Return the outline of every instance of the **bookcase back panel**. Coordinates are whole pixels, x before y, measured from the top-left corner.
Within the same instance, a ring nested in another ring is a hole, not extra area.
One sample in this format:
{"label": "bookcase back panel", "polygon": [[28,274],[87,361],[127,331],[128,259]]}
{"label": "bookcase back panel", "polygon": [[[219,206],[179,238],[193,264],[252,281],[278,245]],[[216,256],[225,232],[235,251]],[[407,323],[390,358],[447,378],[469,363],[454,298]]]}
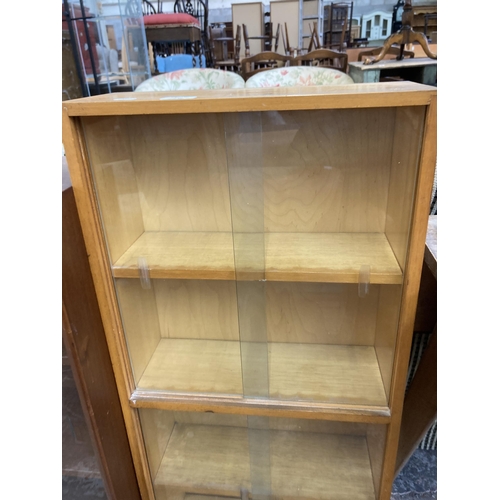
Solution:
{"label": "bookcase back panel", "polygon": [[[132,303],[136,305],[136,314],[129,317],[126,312],[122,315],[125,330],[130,339],[130,348],[137,350],[131,337],[139,337],[139,330],[145,330],[138,342],[139,346],[145,343],[144,335],[149,334],[153,344],[161,338],[242,341],[238,316],[237,286],[235,281],[202,280],[152,280],[152,289],[143,289],[137,279],[118,279],[117,290],[120,304],[125,311]],[[365,297],[359,297],[357,285],[345,284],[267,282],[264,287],[264,315],[260,341],[273,342],[308,343],[346,345],[374,345],[379,303],[379,285],[373,285]],[[248,299],[245,314],[254,318],[258,312],[256,303]],[[243,307],[241,295],[239,306]]]}
{"label": "bookcase back panel", "polygon": [[266,286],[267,333],[269,342],[286,342],[349,345],[374,345],[378,300],[378,286],[373,286],[369,295],[359,298],[357,285],[314,283],[291,283],[269,282]]}
{"label": "bookcase back panel", "polygon": [[[250,418],[245,415],[237,415],[199,412],[165,412],[173,414],[175,423],[186,424],[240,427],[249,428],[266,428],[278,430],[285,430],[297,432],[312,432],[328,434],[340,434],[366,436],[368,424],[360,423],[339,422],[328,420],[315,420],[291,418]],[[144,411],[145,410],[141,410],[141,415]]]}
{"label": "bookcase back panel", "polygon": [[239,340],[237,309],[236,283],[232,281],[204,280],[154,280],[153,284],[155,293],[161,334],[165,338],[185,338],[200,339]]}
{"label": "bookcase back panel", "polygon": [[384,232],[392,146],[392,139],[395,126],[395,110],[388,108],[376,109],[346,110],[322,110],[291,112],[262,112],[262,119],[265,219],[265,231],[272,232]]}
{"label": "bookcase back panel", "polygon": [[173,115],[162,116],[122,117],[127,124],[130,135],[130,147],[140,195],[145,231],[231,231],[227,169],[223,122],[221,114],[202,114],[197,116]]}
{"label": "bookcase back panel", "polygon": [[[141,217],[144,231],[231,231],[226,156],[222,114],[212,114],[193,117],[181,115],[147,116],[125,116],[110,118],[84,118],[85,132],[89,138],[89,155],[94,172],[109,164],[124,163],[129,169],[120,176],[128,178],[127,186],[116,182],[116,191],[109,194],[109,198],[115,198],[116,207],[122,217],[134,218]],[[97,187],[107,181],[103,189],[108,189],[110,181],[96,176]],[[120,204],[118,200],[131,193],[135,195],[134,205],[130,206],[130,196]]]}

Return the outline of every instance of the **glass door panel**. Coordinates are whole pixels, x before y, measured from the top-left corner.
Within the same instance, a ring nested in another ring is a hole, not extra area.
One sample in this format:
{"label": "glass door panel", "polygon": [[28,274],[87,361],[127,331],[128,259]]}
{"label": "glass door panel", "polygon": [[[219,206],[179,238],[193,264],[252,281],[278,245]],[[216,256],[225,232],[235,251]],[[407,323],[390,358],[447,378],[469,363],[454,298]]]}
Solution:
{"label": "glass door panel", "polygon": [[384,108],[351,110],[275,111],[226,115],[225,122],[233,229],[244,393],[246,397],[266,397],[281,400],[383,407],[388,403],[410,224],[424,114],[422,108]]}
{"label": "glass door panel", "polygon": [[395,347],[424,117],[423,107],[97,117],[82,117],[91,169],[112,270],[124,332],[137,389],[180,394],[195,394],[382,407],[386,408],[391,386],[393,355]]}
{"label": "glass door panel", "polygon": [[250,416],[176,412],[148,409],[139,410],[151,476],[157,500],[185,499],[198,500],[208,498],[273,500],[278,499],[337,500],[376,500],[378,493],[386,430],[385,425]]}
{"label": "glass door panel", "polygon": [[122,322],[136,385],[139,390],[163,391],[167,393],[243,396],[233,241],[223,122],[222,114],[205,115],[127,116],[104,118],[85,118],[84,126],[89,146],[88,151],[106,238]]}

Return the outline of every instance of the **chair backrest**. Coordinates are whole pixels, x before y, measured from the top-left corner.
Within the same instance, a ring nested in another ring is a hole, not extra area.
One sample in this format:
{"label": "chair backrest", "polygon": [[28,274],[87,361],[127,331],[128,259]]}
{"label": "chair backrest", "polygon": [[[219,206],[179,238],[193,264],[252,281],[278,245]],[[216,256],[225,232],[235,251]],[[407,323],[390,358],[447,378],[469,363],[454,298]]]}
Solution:
{"label": "chair backrest", "polygon": [[331,68],[339,70],[347,74],[348,58],[347,54],[327,49],[317,49],[300,56],[295,57],[292,62],[292,65],[297,66],[310,66]]}
{"label": "chair backrest", "polygon": [[264,51],[272,51],[273,49],[272,43],[273,37],[273,24],[274,23],[270,22],[268,23],[267,24],[266,22],[264,35],[268,37],[264,41]]}
{"label": "chair backrest", "polygon": [[245,46],[245,57],[250,57],[250,50],[249,39],[248,30],[246,24],[242,24],[243,37]]}
{"label": "chair backrest", "polygon": [[284,67],[290,64],[293,59],[291,56],[284,55],[270,51],[265,51],[253,56],[244,58],[241,62],[241,73],[244,79],[246,80],[257,73],[269,70],[270,69],[280,67]]}
{"label": "chair backrest", "polygon": [[290,45],[288,31],[287,27],[287,23],[285,21],[284,26],[284,46],[285,54],[290,55],[292,50]]}
{"label": "chair backrest", "polygon": [[337,48],[342,51],[346,45],[346,33],[348,22],[349,4],[330,4],[329,9],[327,27],[324,33],[324,48]]}
{"label": "chair backrest", "polygon": [[142,0],[142,10],[143,16],[156,14],[162,12],[159,10],[161,7],[160,2],[158,2],[158,6],[157,4],[158,9],[155,9],[155,8],[151,2],[147,0]]}
{"label": "chair backrest", "polygon": [[234,39],[234,64],[229,64],[226,62],[222,62],[218,67],[217,53],[215,43],[217,39],[214,34],[213,29],[210,25],[209,27],[209,45],[210,53],[213,65],[217,68],[219,67],[230,68],[228,67],[234,68],[238,66],[240,61],[241,39],[241,27],[242,26],[238,25],[236,31],[236,35]]}
{"label": "chair backrest", "polygon": [[210,58],[213,65],[217,63],[216,51],[214,35],[213,31],[212,26],[209,26],[208,29],[209,34],[208,41],[208,45]]}
{"label": "chair backrest", "polygon": [[[376,56],[382,51],[383,47],[377,47],[363,51],[358,53],[358,62],[364,61],[367,57],[372,56]],[[395,58],[399,55],[400,51],[400,46],[391,46],[388,50],[384,59],[390,59]],[[404,50],[403,53],[404,57],[414,58],[415,55],[413,51]],[[396,57],[389,57],[394,56]]]}
{"label": "chair backrest", "polygon": [[158,14],[156,13],[161,13],[161,1],[159,0],[157,1],[157,5],[156,9],[153,5],[153,3],[148,0],[128,0],[125,6],[125,15],[132,18],[137,17]]}
{"label": "chair backrest", "polygon": [[192,68],[190,69],[180,70],[162,74],[147,80],[139,85],[134,91],[139,92],[164,91],[185,90],[223,89],[240,88],[244,88],[245,84],[244,79],[235,73],[209,68]]}
{"label": "chair backrest", "polygon": [[279,41],[281,25],[278,22],[277,26],[275,38],[275,42],[274,51],[277,52],[278,52],[279,45]]}
{"label": "chair backrest", "polygon": [[311,34],[310,40],[307,51],[310,52],[313,50],[320,49],[321,47],[317,26],[317,22],[313,22],[313,27],[311,29],[311,25],[309,25]]}
{"label": "chair backrest", "polygon": [[191,15],[200,21],[200,24],[204,35],[207,36],[208,34],[208,6],[207,8],[208,1],[202,0],[176,0],[174,4],[174,13],[186,13]]}
{"label": "chair backrest", "polygon": [[240,60],[241,40],[241,27],[239,24],[237,27],[234,46],[234,58],[235,64],[239,64]]}
{"label": "chair backrest", "polygon": [[314,86],[326,86],[352,84],[354,83],[351,77],[344,73],[334,69],[303,66],[294,66],[292,67],[271,69],[265,72],[259,73],[252,76],[245,83],[245,88],[266,87]]}

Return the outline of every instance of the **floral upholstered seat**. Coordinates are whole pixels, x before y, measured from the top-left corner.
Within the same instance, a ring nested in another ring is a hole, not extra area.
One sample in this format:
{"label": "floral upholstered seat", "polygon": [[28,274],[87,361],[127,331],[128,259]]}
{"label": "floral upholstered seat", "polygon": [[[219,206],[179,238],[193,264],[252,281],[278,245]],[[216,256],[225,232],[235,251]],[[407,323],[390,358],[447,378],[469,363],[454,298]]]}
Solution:
{"label": "floral upholstered seat", "polygon": [[179,90],[221,89],[238,88],[245,88],[245,82],[242,77],[234,73],[221,70],[206,68],[190,68],[192,69],[179,70],[159,75],[147,80],[139,85],[135,90],[141,92]]}
{"label": "floral upholstered seat", "polygon": [[289,67],[277,68],[255,74],[246,81],[246,88],[265,87],[279,87],[302,86],[331,85],[342,85],[354,83],[351,77],[340,71],[328,68],[301,66],[293,66]]}

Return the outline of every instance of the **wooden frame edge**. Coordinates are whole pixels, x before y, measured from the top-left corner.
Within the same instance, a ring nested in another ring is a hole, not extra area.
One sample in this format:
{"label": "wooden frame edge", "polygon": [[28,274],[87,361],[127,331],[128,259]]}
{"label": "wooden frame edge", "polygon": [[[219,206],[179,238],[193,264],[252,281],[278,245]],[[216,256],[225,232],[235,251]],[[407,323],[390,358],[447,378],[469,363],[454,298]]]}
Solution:
{"label": "wooden frame edge", "polygon": [[388,427],[380,496],[380,500],[389,500],[393,484],[405,391],[406,380],[408,369],[420,281],[421,271],[423,263],[428,222],[428,216],[437,155],[437,98],[435,94],[429,104],[426,112],[421,151],[419,165],[411,227],[410,244],[408,251],[405,279],[403,287],[402,306],[398,328],[389,404],[391,411],[391,421]]}
{"label": "wooden frame edge", "polygon": [[[183,114],[236,112],[287,111],[292,106],[295,111],[325,109],[348,109],[380,107],[424,106],[429,104],[437,91],[425,86],[418,89],[398,89],[397,82],[393,90],[377,90],[377,84],[361,84],[367,89],[365,93],[311,93],[293,93],[285,87],[270,94],[237,92],[245,89],[238,89],[222,91],[180,91],[126,94],[130,97],[121,97],[122,101],[116,101],[88,98],[64,102],[69,116],[105,116],[159,114]],[[321,88],[323,87],[303,87],[307,89]],[[396,99],[394,93],[400,91]],[[263,89],[246,89],[251,91]],[[373,92],[368,91],[373,87]]]}
{"label": "wooden frame edge", "polygon": [[240,398],[191,396],[169,396],[161,392],[135,390],[129,400],[131,408],[145,408],[176,411],[202,412],[292,418],[331,420],[343,422],[355,422],[389,424],[391,420],[391,413],[388,407],[379,406],[329,405],[305,402],[283,402],[258,398],[244,400]]}
{"label": "wooden frame edge", "polygon": [[119,318],[116,298],[114,291],[110,267],[107,263],[107,255],[102,231],[85,150],[82,141],[82,130],[76,118],[71,119],[63,105],[62,125],[63,131],[63,141],[75,197],[91,271],[115,377],[131,451],[141,494],[144,500],[154,500],[152,483],[147,465],[146,455],[138,413],[129,406],[128,399],[134,385],[131,369],[127,362],[126,347]]}

